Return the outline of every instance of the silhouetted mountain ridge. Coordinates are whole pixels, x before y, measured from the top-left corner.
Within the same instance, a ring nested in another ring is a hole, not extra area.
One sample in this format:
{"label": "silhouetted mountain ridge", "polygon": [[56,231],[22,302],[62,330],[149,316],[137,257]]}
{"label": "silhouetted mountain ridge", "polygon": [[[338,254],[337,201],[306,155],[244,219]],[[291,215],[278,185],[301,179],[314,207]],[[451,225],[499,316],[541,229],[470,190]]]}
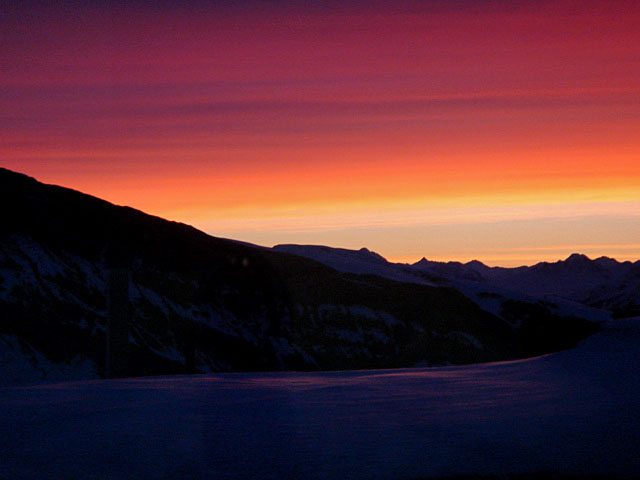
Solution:
{"label": "silhouetted mountain ridge", "polygon": [[[112,376],[172,374],[188,372],[383,368],[501,360],[529,356],[569,347],[596,328],[580,318],[561,318],[544,306],[523,301],[510,307],[510,315],[497,316],[477,305],[452,287],[412,281],[416,275],[399,270],[397,279],[389,279],[375,270],[394,265],[364,248],[356,254],[361,265],[374,265],[373,272],[345,272],[300,256],[213,237],[187,225],[171,222],[61,187],[46,185],[26,176],[0,169],[0,200],[8,209],[0,229],[0,344],[3,384],[105,376],[108,357]],[[107,353],[107,331],[112,339]]]}

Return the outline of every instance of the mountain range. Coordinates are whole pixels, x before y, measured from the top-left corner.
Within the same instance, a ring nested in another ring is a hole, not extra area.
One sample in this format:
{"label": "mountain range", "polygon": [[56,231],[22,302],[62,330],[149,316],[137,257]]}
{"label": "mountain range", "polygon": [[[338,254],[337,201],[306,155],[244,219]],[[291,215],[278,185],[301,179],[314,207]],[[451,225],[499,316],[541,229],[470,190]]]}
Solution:
{"label": "mountain range", "polygon": [[467,264],[421,261],[412,265],[391,263],[365,248],[358,251],[325,247],[282,245],[270,249],[213,237],[184,224],[169,221],[65,188],[43,184],[22,174],[0,168],[0,199],[6,210],[0,231],[0,385],[22,384],[74,379],[230,371],[320,370],[386,368],[474,363],[529,357],[568,348],[598,329],[597,321],[638,310],[638,272],[640,264],[574,256],[562,262],[511,269],[490,268],[476,261]]}
{"label": "mountain range", "polygon": [[[582,254],[574,253],[567,258],[553,263],[543,262],[534,265],[512,268],[490,267],[475,259],[467,263],[430,261],[424,258],[413,264],[391,263],[378,254],[367,249],[353,250],[310,245],[277,245],[273,249],[310,258],[345,272],[373,274],[393,279],[437,286],[450,286],[463,292],[478,303],[490,309],[486,300],[493,298],[518,299],[543,302],[564,313],[587,317],[596,320],[603,320],[609,317],[619,318],[640,315],[640,262],[621,262],[604,256],[593,260]],[[499,314],[499,309],[493,312]]]}

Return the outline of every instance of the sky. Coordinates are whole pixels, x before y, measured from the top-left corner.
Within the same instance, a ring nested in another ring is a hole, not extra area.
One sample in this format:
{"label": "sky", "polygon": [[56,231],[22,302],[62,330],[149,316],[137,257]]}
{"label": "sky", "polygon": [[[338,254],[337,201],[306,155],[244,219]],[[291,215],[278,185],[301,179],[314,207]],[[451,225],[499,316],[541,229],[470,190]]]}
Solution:
{"label": "sky", "polygon": [[640,1],[370,1],[287,2],[283,1],[192,2],[186,7],[163,1],[9,2],[0,5],[0,166],[199,228],[210,234],[269,246],[280,243],[322,244],[348,248],[367,247],[394,261],[478,259],[490,265],[510,266],[557,260],[575,252],[627,260],[640,260]]}

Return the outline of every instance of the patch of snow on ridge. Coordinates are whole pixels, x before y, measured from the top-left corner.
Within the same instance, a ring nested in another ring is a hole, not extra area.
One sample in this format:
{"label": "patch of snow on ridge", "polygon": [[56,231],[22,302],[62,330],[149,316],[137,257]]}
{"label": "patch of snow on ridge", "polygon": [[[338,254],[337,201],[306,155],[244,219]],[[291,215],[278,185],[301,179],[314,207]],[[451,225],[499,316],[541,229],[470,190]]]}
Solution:
{"label": "patch of snow on ridge", "polygon": [[374,310],[370,308],[363,306],[349,306],[348,309],[351,314],[355,316],[360,316],[374,319],[381,320],[389,327],[396,325],[405,324],[396,318],[392,315],[386,312]]}
{"label": "patch of snow on ridge", "polygon": [[471,335],[467,333],[459,331],[453,331],[446,334],[450,338],[455,338],[457,337],[463,339],[467,343],[479,350],[484,350],[484,346],[482,344],[478,339]]}
{"label": "patch of snow on ridge", "polygon": [[365,339],[364,338],[363,332],[360,328],[356,331],[336,328],[334,328],[330,331],[335,334],[340,340],[356,344],[360,344],[364,343]]}
{"label": "patch of snow on ridge", "polygon": [[379,321],[389,327],[400,325],[404,325],[404,322],[398,319],[389,313],[381,310],[374,310],[366,306],[354,305],[346,306],[348,305],[333,305],[327,304],[318,306],[318,312],[322,313],[324,312],[341,314],[342,315],[351,315],[355,317],[362,317]]}
{"label": "patch of snow on ridge", "polygon": [[64,275],[65,271],[65,266],[63,261],[52,253],[45,250],[40,244],[29,237],[21,235],[12,235],[10,240],[9,245],[15,245],[11,256],[13,260],[20,264],[23,268],[32,270],[34,274],[49,277],[54,277],[58,275]]}
{"label": "patch of snow on ridge", "polygon": [[78,304],[82,304],[85,309],[96,311],[74,296],[73,290],[65,286],[65,281],[69,280],[90,290],[101,292],[105,290],[105,282],[99,269],[87,260],[77,256],[63,253],[59,254],[52,253],[30,237],[21,235],[10,235],[4,238],[0,250],[0,298],[8,300],[13,289],[31,288],[37,286],[43,291],[58,297],[67,299]]}
{"label": "patch of snow on ridge", "polygon": [[54,363],[49,360],[37,350],[26,344],[13,335],[0,335],[0,387],[16,385],[26,385],[76,380],[87,380],[99,378],[95,364],[87,358],[78,356],[69,363]]}
{"label": "patch of snow on ridge", "polygon": [[285,337],[280,337],[276,338],[272,337],[270,340],[277,353],[282,356],[293,355],[297,352],[289,343]]}

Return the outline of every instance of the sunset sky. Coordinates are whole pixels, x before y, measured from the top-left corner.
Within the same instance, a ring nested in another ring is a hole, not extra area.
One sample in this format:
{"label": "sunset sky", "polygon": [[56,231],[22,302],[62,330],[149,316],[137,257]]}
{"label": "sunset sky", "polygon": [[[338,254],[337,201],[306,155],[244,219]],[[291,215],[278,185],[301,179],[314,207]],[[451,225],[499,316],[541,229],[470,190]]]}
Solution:
{"label": "sunset sky", "polygon": [[578,251],[593,257],[605,255],[624,260],[640,260],[640,1],[373,1],[281,2],[265,1],[192,2],[187,9],[168,2],[66,2],[3,2],[0,12],[0,166],[170,219],[191,224],[213,235],[270,246],[279,243],[321,244],[350,248],[367,247],[394,261],[478,259],[488,264],[509,266],[556,260]]}

